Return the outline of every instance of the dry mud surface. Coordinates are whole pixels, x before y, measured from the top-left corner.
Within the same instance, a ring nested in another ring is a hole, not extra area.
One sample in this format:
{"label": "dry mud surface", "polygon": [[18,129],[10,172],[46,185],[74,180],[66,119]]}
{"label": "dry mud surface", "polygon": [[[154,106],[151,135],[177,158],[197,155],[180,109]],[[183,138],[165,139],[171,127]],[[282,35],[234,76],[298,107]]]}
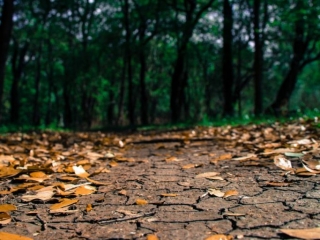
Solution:
{"label": "dry mud surface", "polygon": [[[18,210],[11,212],[11,223],[1,225],[0,231],[17,234],[34,239],[146,239],[149,234],[156,235],[160,239],[204,239],[215,234],[229,235],[236,239],[293,239],[281,233],[280,229],[294,229],[315,228],[320,226],[320,175],[302,176],[287,172],[274,164],[274,155],[258,156],[248,160],[234,160],[234,158],[265,151],[255,146],[267,140],[245,144],[253,139],[247,139],[240,143],[237,139],[221,139],[221,133],[218,137],[178,138],[193,129],[172,133],[170,137],[133,135],[114,138],[112,143],[123,140],[124,145],[96,142],[97,134],[86,138],[69,133],[60,138],[63,143],[60,147],[61,154],[72,160],[79,158],[83,160],[87,159],[86,155],[75,156],[63,153],[72,150],[82,152],[86,149],[109,157],[89,158],[91,166],[88,172],[98,167],[106,167],[109,172],[100,173],[90,178],[106,185],[97,185],[95,193],[78,196],[70,196],[66,198],[77,198],[78,202],[67,207],[66,212],[50,213],[50,207],[60,199],[58,195],[49,200],[22,201],[22,196],[33,192],[28,190],[1,195],[1,204],[14,204]],[[44,138],[35,134],[29,143],[35,149],[34,158],[38,155],[35,146],[45,146],[52,151],[52,144],[37,144],[37,140]],[[52,185],[65,172],[54,172],[49,180],[42,183],[45,187]],[[11,151],[13,146],[18,146],[17,142],[7,137],[2,137],[2,150],[6,145]],[[317,132],[307,132],[304,136],[297,134],[286,138],[281,144],[305,136],[316,137]],[[4,178],[2,182],[3,190],[10,189],[15,182],[13,178]],[[210,188],[225,193],[229,190],[232,194],[218,197],[207,192]],[[298,158],[292,157],[292,164],[297,167],[301,165]],[[310,150],[310,147],[295,147],[300,150]],[[25,142],[20,147],[30,151]],[[2,155],[9,155],[8,149],[2,151]],[[121,155],[118,160],[109,154]],[[78,185],[87,180],[79,178]],[[225,136],[233,136],[230,132]],[[279,142],[275,139],[269,142]],[[10,152],[14,156],[16,152]],[[242,136],[240,132],[237,136]]]}

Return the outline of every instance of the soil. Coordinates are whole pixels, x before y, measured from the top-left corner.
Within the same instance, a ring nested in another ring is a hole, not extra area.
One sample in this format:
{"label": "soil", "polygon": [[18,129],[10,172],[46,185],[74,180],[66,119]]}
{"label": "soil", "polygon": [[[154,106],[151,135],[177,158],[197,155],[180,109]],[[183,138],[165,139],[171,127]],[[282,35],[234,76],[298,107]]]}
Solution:
{"label": "soil", "polygon": [[[92,179],[109,184],[98,186],[95,193],[78,197],[79,201],[67,208],[71,212],[49,213],[49,207],[57,201],[57,197],[47,201],[38,200],[23,202],[20,197],[27,192],[20,192],[0,196],[1,203],[14,204],[19,210],[11,212],[11,223],[2,225],[0,231],[22,235],[34,239],[93,239],[147,239],[148,235],[155,235],[160,239],[204,239],[215,234],[229,235],[236,239],[289,239],[279,230],[285,228],[299,229],[320,227],[320,175],[301,176],[285,171],[274,164],[274,155],[266,155],[243,161],[232,159],[236,156],[245,156],[249,153],[261,153],[262,149],[255,146],[262,142],[266,144],[266,139],[253,143],[256,139],[238,140],[247,132],[252,137],[252,132],[243,130],[233,137],[230,127],[222,139],[223,134],[185,137],[188,132],[192,135],[196,130],[186,130],[167,133],[143,133],[117,136],[113,136],[112,141],[119,141],[120,146],[98,143],[97,133],[89,133],[84,137],[70,133],[61,133],[63,146],[61,151],[68,151],[76,145],[81,146],[98,146],[100,152],[120,152],[124,161],[118,159],[114,165],[110,164],[113,159],[105,158],[99,159],[99,166],[107,166],[110,172],[96,174]],[[281,141],[271,139],[270,142],[279,142],[283,145],[288,141],[309,136],[316,137],[318,132],[299,132]],[[218,197],[208,193],[208,189],[219,190],[224,193],[230,189],[235,193],[230,196]],[[9,139],[8,135],[2,137],[2,144],[11,148],[20,144]],[[11,184],[13,179],[2,179],[3,189]],[[198,174],[217,172],[213,177],[202,177]],[[299,159],[292,157],[292,163],[296,166],[300,165]],[[33,143],[41,138],[41,134],[34,134]],[[54,179],[64,173],[54,173]],[[124,147],[118,139],[123,139]],[[256,130],[263,132],[264,127]],[[49,137],[56,133],[47,133]],[[52,149],[49,140],[48,149]],[[226,154],[232,154],[229,159]]]}

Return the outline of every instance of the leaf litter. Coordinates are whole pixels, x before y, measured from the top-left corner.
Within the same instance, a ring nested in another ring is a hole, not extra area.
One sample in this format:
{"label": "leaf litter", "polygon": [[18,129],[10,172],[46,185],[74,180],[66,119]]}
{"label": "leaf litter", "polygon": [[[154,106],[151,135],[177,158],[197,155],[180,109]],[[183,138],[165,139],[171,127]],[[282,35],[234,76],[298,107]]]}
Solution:
{"label": "leaf litter", "polygon": [[[320,173],[320,164],[318,157],[320,150],[316,131],[312,126],[311,121],[302,120],[288,124],[254,125],[231,127],[198,127],[192,130],[187,130],[176,133],[164,133],[148,136],[133,134],[121,137],[112,134],[98,133],[71,133],[47,132],[26,134],[22,133],[7,134],[0,136],[0,178],[4,184],[0,190],[0,195],[4,196],[12,194],[24,202],[43,201],[43,202],[60,201],[51,205],[49,213],[54,214],[64,213],[71,214],[79,210],[78,208],[71,209],[70,205],[76,205],[83,196],[97,193],[98,188],[110,185],[110,182],[94,180],[93,176],[111,173],[114,168],[121,168],[121,164],[128,163],[148,163],[148,159],[141,161],[126,156],[126,152],[141,142],[174,141],[180,142],[182,147],[191,146],[198,142],[215,140],[217,144],[224,148],[226,153],[220,154],[211,151],[196,153],[208,158],[208,162],[219,166],[220,162],[233,160],[246,165],[265,166],[265,163],[273,159],[274,164],[288,174],[293,174],[303,177],[311,177]],[[224,192],[218,189],[210,188],[206,194],[223,198],[239,195],[239,191],[232,189]],[[223,180],[227,179],[219,176],[219,172],[208,172],[197,173],[194,179]],[[163,159],[166,164],[177,164],[186,160],[176,156],[165,155]],[[190,163],[179,166],[185,170],[206,167],[202,164]],[[268,181],[265,186],[276,187],[287,186],[292,183],[272,181]],[[15,210],[1,210],[3,214],[1,220],[6,221],[11,220],[10,212]],[[146,199],[139,198],[134,202],[138,205],[145,205],[149,203]],[[162,193],[161,197],[177,197],[179,193]],[[92,205],[87,204],[83,210],[89,212],[93,210]],[[192,185],[186,181],[179,184],[188,187]],[[167,148],[165,144],[158,144],[160,150]],[[126,190],[122,189],[119,194],[127,196]],[[15,209],[11,205],[8,209]]]}

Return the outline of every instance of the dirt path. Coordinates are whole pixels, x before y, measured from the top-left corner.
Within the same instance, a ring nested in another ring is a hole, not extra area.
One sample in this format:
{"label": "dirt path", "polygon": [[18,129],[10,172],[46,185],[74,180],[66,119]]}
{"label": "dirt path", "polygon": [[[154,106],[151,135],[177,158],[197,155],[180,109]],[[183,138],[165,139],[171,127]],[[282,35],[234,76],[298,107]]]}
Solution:
{"label": "dirt path", "polygon": [[[0,147],[3,156],[13,155],[18,160],[26,153],[30,158],[55,159],[59,154],[65,158],[59,160],[67,168],[66,162],[84,161],[89,158],[89,163],[83,164],[89,173],[104,166],[109,172],[102,172],[89,178],[100,182],[95,184],[96,192],[87,195],[74,193],[70,195],[55,191],[55,195],[49,200],[26,200],[23,196],[37,193],[37,188],[23,190],[1,195],[1,204],[14,204],[18,209],[11,212],[11,222],[2,226],[0,231],[17,234],[34,239],[145,239],[151,234],[161,239],[204,239],[215,234],[224,234],[237,239],[278,239],[287,238],[279,229],[298,229],[315,228],[320,226],[320,175],[304,176],[291,172],[285,171],[274,164],[274,156],[280,153],[271,153],[276,149],[286,148],[285,153],[293,146],[296,153],[316,149],[315,142],[288,146],[288,142],[299,139],[317,139],[317,131],[305,129],[301,132],[301,127],[298,123],[295,130],[289,126],[273,127],[250,128],[213,130],[199,129],[148,135],[134,134],[130,136],[111,136],[97,133],[89,134],[70,134],[46,133],[46,135],[22,135],[16,140],[17,135],[3,136]],[[58,170],[51,173],[51,178],[41,183],[42,187],[55,186],[63,180],[65,184],[80,184],[88,181],[68,172],[68,177],[74,177],[78,179],[66,183],[65,172]],[[69,206],[55,213],[49,208],[61,198],[78,199],[77,203]],[[22,181],[21,174],[16,176],[2,179],[2,191],[8,191]],[[299,158],[292,156],[291,161],[295,169],[301,166]],[[31,148],[34,151],[30,157]],[[271,148],[268,144],[275,144]],[[35,182],[29,179],[28,183]]]}

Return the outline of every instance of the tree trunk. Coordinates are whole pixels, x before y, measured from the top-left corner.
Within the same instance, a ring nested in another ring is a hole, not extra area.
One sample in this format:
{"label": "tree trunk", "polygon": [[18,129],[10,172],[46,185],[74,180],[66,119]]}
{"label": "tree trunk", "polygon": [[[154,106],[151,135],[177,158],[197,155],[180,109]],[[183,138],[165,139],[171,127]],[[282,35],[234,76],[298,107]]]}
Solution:
{"label": "tree trunk", "polygon": [[35,88],[35,93],[33,107],[33,111],[32,122],[34,126],[39,126],[40,124],[40,118],[39,101],[40,89],[41,71],[41,64],[42,50],[42,46],[40,44],[39,48],[39,51],[36,62],[36,72],[34,90]]}
{"label": "tree trunk", "polygon": [[26,55],[29,45],[29,43],[25,43],[21,50],[19,49],[19,45],[16,41],[14,44],[14,50],[12,60],[11,62],[12,66],[12,73],[13,77],[10,95],[10,101],[11,105],[10,112],[10,122],[14,124],[20,123],[19,122],[20,103],[19,92],[19,83],[26,63],[25,63],[24,59]]}
{"label": "tree trunk", "polygon": [[140,35],[139,33],[140,42],[141,42],[139,51],[140,71],[140,109],[141,107],[140,114],[141,124],[143,125],[147,125],[148,123],[148,102],[146,92],[146,88],[145,77],[147,69],[146,62],[145,47],[143,43],[143,42],[145,38],[146,26],[143,22],[140,26],[139,31]]}
{"label": "tree trunk", "polygon": [[[298,75],[302,69],[302,63],[309,44],[310,43],[309,38],[304,36],[306,31],[305,26],[305,22],[303,18],[300,18],[295,21],[295,33],[293,45],[293,56],[290,63],[290,68],[278,91],[275,101],[267,108],[266,113],[271,114],[278,116],[281,112],[281,108],[287,106],[296,84]],[[299,1],[296,7],[296,11],[300,11],[301,7],[300,5],[301,1]]]}
{"label": "tree trunk", "polygon": [[223,9],[223,18],[224,16],[223,25],[223,63],[222,70],[223,84],[224,100],[224,104],[223,115],[226,117],[230,117],[234,115],[233,98],[233,90],[234,78],[233,73],[232,52],[232,48],[233,38],[232,34],[233,22],[233,18],[232,7],[229,0],[224,0]]}
{"label": "tree trunk", "polygon": [[1,109],[3,109],[2,107],[3,95],[4,88],[5,72],[7,57],[9,49],[9,45],[13,26],[14,1],[14,0],[3,0],[2,10],[1,15],[0,36],[0,122],[3,118]]}
{"label": "tree trunk", "polygon": [[263,106],[262,105],[262,72],[263,50],[263,46],[261,37],[260,20],[260,7],[261,3],[260,0],[254,0],[254,5],[253,9],[254,17],[253,15],[254,27],[254,41],[255,45],[254,60],[254,91],[255,89],[254,98],[254,112],[255,116],[259,116],[261,115]]}
{"label": "tree trunk", "polygon": [[133,88],[133,81],[132,66],[131,39],[130,19],[129,6],[129,0],[125,0],[124,3],[124,25],[126,33],[125,37],[126,41],[126,56],[127,68],[128,88],[128,105],[129,119],[130,125],[134,125],[135,123],[135,113],[134,115],[135,106],[133,96],[134,89]]}

